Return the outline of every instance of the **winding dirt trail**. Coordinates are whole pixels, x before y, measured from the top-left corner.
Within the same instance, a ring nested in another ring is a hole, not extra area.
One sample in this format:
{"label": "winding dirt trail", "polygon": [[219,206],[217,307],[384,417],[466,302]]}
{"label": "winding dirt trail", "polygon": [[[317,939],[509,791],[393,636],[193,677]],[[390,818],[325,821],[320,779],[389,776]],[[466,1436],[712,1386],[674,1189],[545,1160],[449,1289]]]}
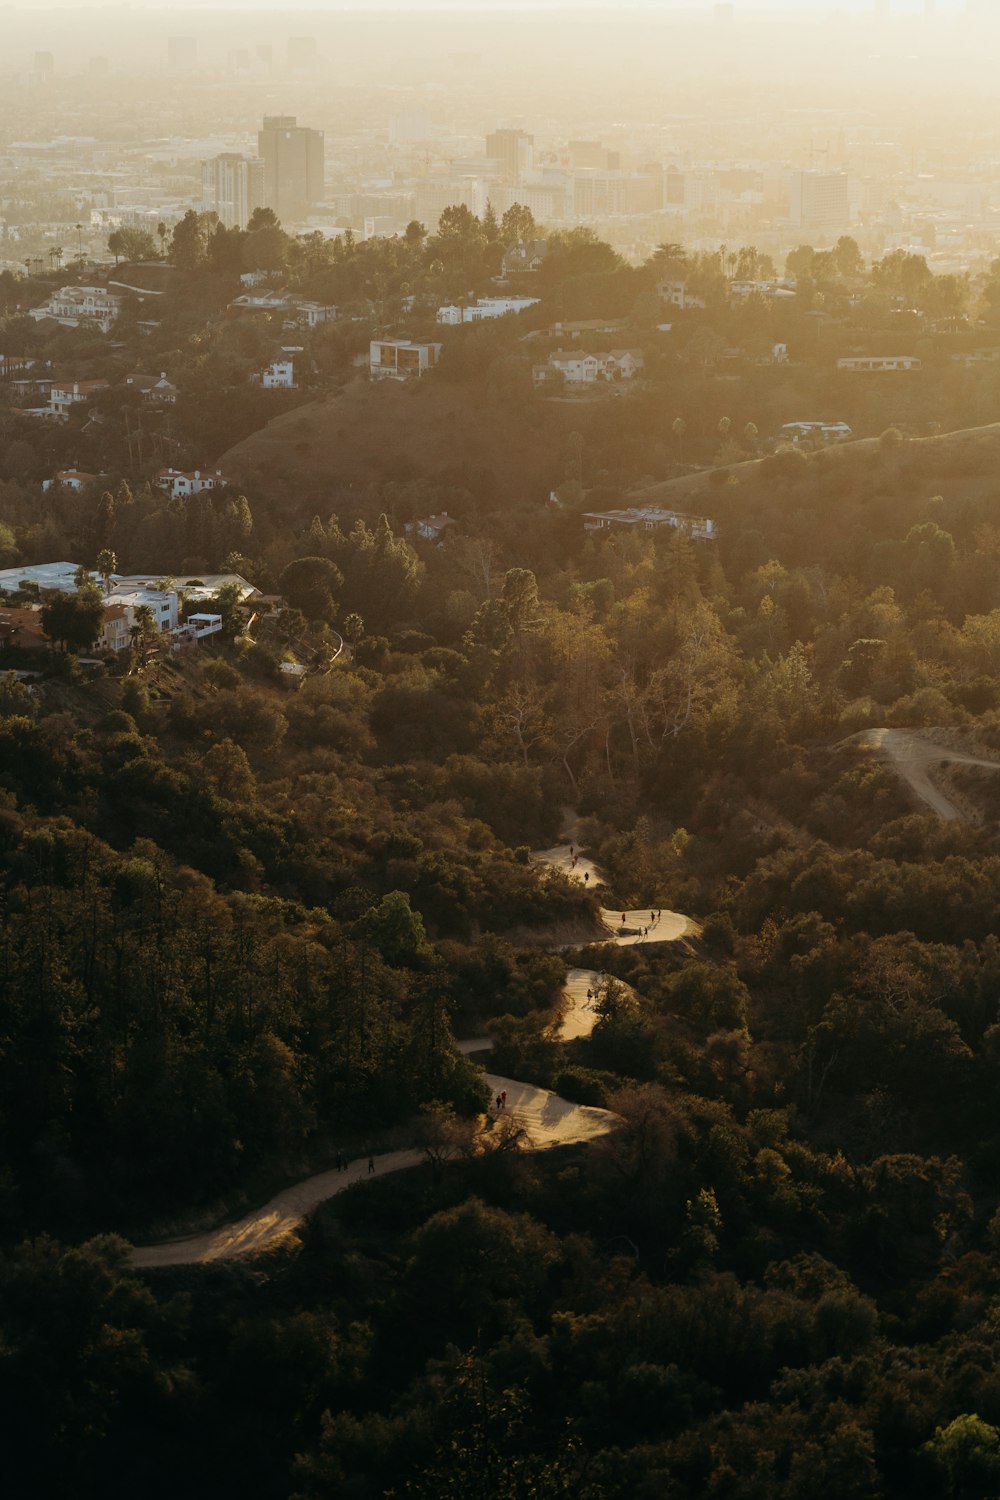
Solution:
{"label": "winding dirt trail", "polygon": [[985,759],[941,744],[910,731],[886,728],[873,728],[859,733],[851,739],[862,748],[871,750],[890,762],[920,800],[946,821],[962,820],[963,814],[955,803],[930,781],[929,771],[934,765],[953,764],[976,766],[1000,772],[1000,762]]}
{"label": "winding dirt trail", "polygon": [[[262,1253],[288,1239],[309,1214],[325,1201],[371,1175],[382,1176],[419,1165],[426,1158],[420,1150],[410,1148],[373,1156],[371,1174],[366,1156],[351,1162],[345,1171],[330,1170],[313,1175],[279,1192],[264,1206],[217,1230],[132,1250],[132,1262],[138,1269],[211,1262]],[[506,1092],[505,1113],[524,1129],[526,1142],[535,1150],[590,1141],[614,1131],[620,1120],[610,1111],[570,1103],[553,1092],[487,1072],[486,1079],[494,1097]],[[596,1022],[593,994],[604,975],[595,970],[573,969],[568,972],[559,1032],[564,1041],[590,1036]],[[583,884],[598,886],[604,883],[602,872],[592,862],[577,855],[575,865],[568,844],[534,854],[533,862],[560,869]],[[601,911],[610,942],[622,945],[643,941],[642,928],[649,925],[650,912],[624,914],[628,921],[623,931],[620,919],[623,914]],[[682,914],[665,911],[645,942],[674,941],[700,929]],[[486,1036],[457,1042],[458,1050],[467,1055],[491,1051],[492,1041]]]}

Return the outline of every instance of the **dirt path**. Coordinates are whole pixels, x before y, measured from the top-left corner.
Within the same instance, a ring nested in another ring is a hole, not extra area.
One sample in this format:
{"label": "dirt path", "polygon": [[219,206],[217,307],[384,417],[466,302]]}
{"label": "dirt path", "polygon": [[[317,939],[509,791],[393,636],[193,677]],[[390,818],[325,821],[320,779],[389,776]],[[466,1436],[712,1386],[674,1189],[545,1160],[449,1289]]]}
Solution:
{"label": "dirt path", "polygon": [[[323,1202],[371,1175],[381,1176],[418,1165],[425,1159],[419,1150],[407,1149],[374,1156],[371,1174],[366,1156],[351,1162],[346,1171],[330,1170],[316,1174],[276,1194],[266,1205],[217,1230],[157,1245],[135,1248],[131,1260],[138,1269],[225,1260],[266,1251],[286,1240],[310,1213]],[[518,1081],[487,1073],[485,1078],[495,1098],[506,1090],[505,1112],[523,1126],[532,1149],[544,1149],[592,1140],[615,1129],[619,1119],[608,1111],[572,1104],[552,1092]],[[611,941],[620,944],[673,941],[699,928],[682,914],[664,911],[659,922],[650,923],[650,911],[625,913],[626,927],[622,929],[620,912],[601,911]],[[567,977],[560,1033],[564,1041],[590,1036],[597,1019],[591,996],[603,977],[597,970],[571,969]],[[561,870],[584,885],[603,885],[604,875],[594,863],[578,855],[574,864],[569,843],[532,855],[534,863]],[[458,1041],[458,1050],[466,1055],[490,1051],[493,1042],[485,1036]],[[645,926],[652,926],[648,938],[642,935]]]}
{"label": "dirt path", "polygon": [[1000,762],[988,760],[941,744],[909,731],[886,728],[873,728],[852,737],[853,742],[878,754],[890,762],[919,798],[945,821],[961,820],[963,815],[958,807],[930,781],[929,771],[934,765],[951,764],[975,766],[1000,771]]}
{"label": "dirt path", "polygon": [[[686,936],[698,935],[700,929],[694,921],[681,913],[663,909],[657,918],[650,909],[623,911],[601,907],[601,919],[607,933],[606,940],[621,946],[677,941]],[[589,858],[580,853],[578,845],[562,844],[531,854],[532,862],[537,865],[561,871],[566,877],[591,889],[598,889],[606,885],[605,872]]]}

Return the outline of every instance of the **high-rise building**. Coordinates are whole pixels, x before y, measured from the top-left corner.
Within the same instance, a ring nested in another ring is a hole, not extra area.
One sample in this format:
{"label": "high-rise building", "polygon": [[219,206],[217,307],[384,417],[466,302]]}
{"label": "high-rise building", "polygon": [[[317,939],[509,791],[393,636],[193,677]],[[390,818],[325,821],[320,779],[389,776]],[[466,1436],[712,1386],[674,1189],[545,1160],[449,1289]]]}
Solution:
{"label": "high-rise building", "polygon": [[506,182],[516,182],[531,172],[533,163],[533,137],[518,129],[503,128],[486,135],[486,156],[496,161],[502,180]]}
{"label": "high-rise building", "polygon": [[325,187],[324,140],[323,132],[299,126],[294,116],[271,116],[264,118],[263,127],[258,135],[258,155],[263,161],[265,205],[273,209],[283,223],[292,223],[304,219],[310,208],[324,199]]}
{"label": "high-rise building", "polygon": [[290,37],[287,41],[287,61],[289,69],[295,71],[307,71],[315,68],[317,60],[317,45],[315,37]]}
{"label": "high-rise building", "polygon": [[850,221],[850,206],[847,174],[843,172],[826,172],[810,170],[793,173],[790,182],[790,217],[794,226],[805,229],[846,228]]}
{"label": "high-rise building", "polygon": [[175,36],[167,39],[168,66],[172,71],[181,72],[193,71],[197,65],[197,40],[189,36]]}
{"label": "high-rise building", "polygon": [[262,160],[244,156],[238,153],[224,153],[202,163],[203,199],[208,207],[218,213],[220,221],[228,228],[245,229],[255,209],[264,206],[264,164]]}

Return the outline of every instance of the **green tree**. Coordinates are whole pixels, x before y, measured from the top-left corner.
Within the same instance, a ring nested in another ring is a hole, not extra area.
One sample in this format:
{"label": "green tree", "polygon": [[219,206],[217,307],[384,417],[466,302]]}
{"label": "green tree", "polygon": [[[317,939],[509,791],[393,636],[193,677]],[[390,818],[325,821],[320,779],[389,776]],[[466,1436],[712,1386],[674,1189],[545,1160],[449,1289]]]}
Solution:
{"label": "green tree", "polygon": [[156,248],[153,236],[147,231],[133,226],[125,226],[112,231],[108,238],[108,248],[115,256],[116,266],[120,259],[135,262],[156,259]]}
{"label": "green tree", "polygon": [[100,589],[94,584],[79,588],[76,594],[57,593],[42,607],[41,616],[42,628],[51,640],[67,651],[75,652],[90,649],[98,639],[103,625],[105,607]]}

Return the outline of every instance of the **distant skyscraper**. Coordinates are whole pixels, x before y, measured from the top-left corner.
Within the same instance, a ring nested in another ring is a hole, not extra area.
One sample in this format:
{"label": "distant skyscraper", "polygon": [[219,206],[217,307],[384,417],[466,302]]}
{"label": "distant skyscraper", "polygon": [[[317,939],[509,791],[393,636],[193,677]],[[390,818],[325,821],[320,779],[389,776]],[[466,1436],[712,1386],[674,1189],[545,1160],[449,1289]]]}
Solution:
{"label": "distant skyscraper", "polygon": [[290,37],[287,42],[287,61],[290,69],[296,71],[306,71],[315,68],[317,60],[317,45],[315,37]]}
{"label": "distant skyscraper", "polygon": [[533,163],[533,137],[518,129],[499,129],[486,136],[486,157],[497,161],[502,178],[507,182],[516,182],[531,171]]}
{"label": "distant skyscraper", "polygon": [[795,226],[805,229],[844,228],[851,221],[847,173],[811,171],[792,173],[790,184],[790,218]]}
{"label": "distant skyscraper", "polygon": [[227,227],[245,229],[255,209],[264,205],[264,164],[262,160],[244,156],[238,153],[224,153],[202,163],[203,198],[208,207],[218,213],[220,221]]}
{"label": "distant skyscraper", "polygon": [[258,153],[264,164],[264,203],[274,211],[283,224],[303,220],[311,206],[322,201],[325,193],[324,137],[322,132],[299,126],[294,116],[272,116],[264,118],[263,127],[258,135]]}
{"label": "distant skyscraper", "polygon": [[168,38],[168,66],[172,71],[181,72],[193,71],[197,64],[197,40],[189,36],[177,36]]}

